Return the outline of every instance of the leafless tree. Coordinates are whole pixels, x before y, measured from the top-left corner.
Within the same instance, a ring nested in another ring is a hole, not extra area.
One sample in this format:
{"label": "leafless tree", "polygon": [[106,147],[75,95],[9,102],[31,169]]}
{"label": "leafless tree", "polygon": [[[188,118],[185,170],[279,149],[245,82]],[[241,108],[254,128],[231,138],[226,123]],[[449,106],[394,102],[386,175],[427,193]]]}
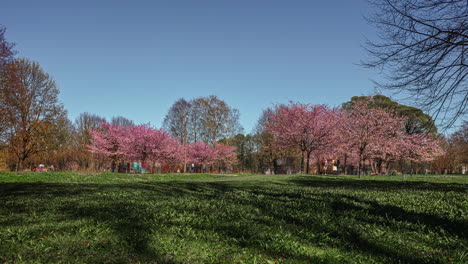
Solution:
{"label": "leafless tree", "polygon": [[134,125],[134,123],[133,121],[126,118],[122,116],[114,116],[116,117],[112,117],[111,123],[112,125],[116,125],[124,127],[129,127]]}
{"label": "leafless tree", "polygon": [[170,133],[175,137],[181,140],[181,143],[187,142],[188,121],[191,104],[184,99],[180,98],[172,105],[165,117],[163,123],[163,127],[166,131]]}
{"label": "leafless tree", "polygon": [[439,119],[446,128],[452,125],[458,118],[467,114],[468,94],[467,80],[468,64],[468,0],[368,0],[376,11],[367,20],[377,27],[379,33],[378,40],[366,42],[366,48],[372,58],[362,64],[367,67],[378,68],[384,72],[387,82],[377,83],[380,87],[410,95],[420,107],[433,115],[434,119]]}
{"label": "leafless tree", "polygon": [[85,112],[78,115],[80,116],[76,118],[75,123],[76,136],[75,137],[76,141],[76,145],[84,147],[90,144],[90,137],[89,130],[99,128],[102,122],[106,122],[105,118],[102,117],[95,114],[87,113],[89,112]]}
{"label": "leafless tree", "polygon": [[13,50],[14,44],[7,41],[6,40],[4,35],[6,31],[6,28],[0,25],[0,68],[4,67],[7,62],[11,61],[11,60],[16,52]]}

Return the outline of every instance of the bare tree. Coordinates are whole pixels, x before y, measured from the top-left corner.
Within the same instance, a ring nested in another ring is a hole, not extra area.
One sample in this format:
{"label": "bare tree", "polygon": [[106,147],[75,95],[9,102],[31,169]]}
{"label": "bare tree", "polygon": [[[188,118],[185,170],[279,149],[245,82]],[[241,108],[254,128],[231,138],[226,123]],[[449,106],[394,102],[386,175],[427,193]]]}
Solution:
{"label": "bare tree", "polygon": [[116,125],[124,127],[127,127],[134,126],[134,122],[133,121],[126,118],[122,116],[114,116],[116,117],[112,117],[111,123],[112,125]]}
{"label": "bare tree", "polygon": [[180,98],[173,104],[167,113],[163,122],[163,128],[177,138],[180,139],[181,143],[187,142],[187,131],[188,121],[191,104],[184,99]]}
{"label": "bare tree", "polygon": [[191,103],[182,98],[180,98],[172,105],[164,119],[163,124],[163,128],[167,131],[172,134],[172,136],[179,139],[181,143],[184,147],[184,161],[183,172],[185,173],[187,170],[187,152],[189,117],[191,111],[192,105]]}
{"label": "bare tree", "polygon": [[11,60],[16,52],[13,50],[14,44],[7,41],[6,40],[4,35],[6,31],[6,28],[0,25],[0,68],[3,68],[7,62],[11,61]]}
{"label": "bare tree", "polygon": [[58,100],[58,95],[59,91],[56,87],[54,80],[40,68],[39,64],[25,59],[20,59],[9,63],[3,72],[0,77],[0,111],[4,114],[5,122],[4,122],[6,133],[4,133],[2,139],[7,142],[9,150],[17,159],[16,170],[22,169],[23,164],[26,159],[32,155],[49,150],[53,146],[54,138],[54,134],[57,126],[66,114],[65,110]]}
{"label": "bare tree", "polygon": [[101,123],[106,121],[105,118],[99,116],[95,114],[87,113],[89,112],[85,112],[80,114],[78,118],[77,117],[75,121],[76,137],[75,135],[76,141],[76,145],[81,146],[84,148],[85,146],[90,144],[90,137],[89,130],[99,128],[99,127]]}
{"label": "bare tree", "polygon": [[432,114],[435,119],[440,118],[445,127],[449,127],[461,116],[467,114],[468,94],[467,80],[468,68],[468,0],[369,0],[376,12],[367,20],[377,26],[379,37],[377,41],[367,41],[366,47],[372,59],[362,64],[367,67],[378,68],[384,72],[388,82],[376,83],[381,87],[391,90],[411,95],[422,109]]}

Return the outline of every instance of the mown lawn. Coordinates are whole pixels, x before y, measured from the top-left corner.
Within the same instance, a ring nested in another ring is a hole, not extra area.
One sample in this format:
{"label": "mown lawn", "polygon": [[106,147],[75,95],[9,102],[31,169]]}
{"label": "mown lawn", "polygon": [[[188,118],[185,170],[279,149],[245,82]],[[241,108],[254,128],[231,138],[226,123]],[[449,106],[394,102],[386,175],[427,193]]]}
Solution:
{"label": "mown lawn", "polygon": [[468,263],[468,176],[437,177],[431,176],[387,177],[321,176],[279,175],[275,176],[169,175],[84,174],[64,173],[5,173],[0,173],[0,263]]}

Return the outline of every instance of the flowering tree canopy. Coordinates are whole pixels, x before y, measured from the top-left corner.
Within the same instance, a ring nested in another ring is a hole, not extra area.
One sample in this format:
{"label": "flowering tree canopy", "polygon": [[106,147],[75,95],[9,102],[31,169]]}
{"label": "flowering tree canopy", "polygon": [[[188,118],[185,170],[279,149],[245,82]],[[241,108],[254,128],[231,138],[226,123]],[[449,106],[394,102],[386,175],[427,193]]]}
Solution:
{"label": "flowering tree canopy", "polygon": [[399,159],[406,158],[417,161],[426,161],[434,158],[441,153],[438,141],[428,134],[424,133],[411,135],[405,133],[405,125],[406,117],[397,116],[391,112],[376,108],[369,107],[368,102],[355,102],[353,106],[342,113],[341,132],[341,147],[353,153],[354,152],[358,158],[358,172],[361,176],[364,161],[374,159],[389,162]]}
{"label": "flowering tree canopy", "polygon": [[188,158],[189,162],[200,165],[207,166],[211,166],[215,164],[216,158],[216,150],[213,148],[208,144],[204,142],[196,142],[189,145],[188,146]]}
{"label": "flowering tree canopy", "polygon": [[285,148],[298,148],[302,153],[303,157],[301,165],[303,170],[303,166],[304,154],[307,162],[306,169],[306,173],[309,174],[309,162],[312,151],[321,151],[332,145],[337,139],[337,126],[340,119],[337,111],[330,109],[324,105],[314,105],[295,103],[288,105],[280,105],[276,106],[270,117],[267,128],[274,136],[276,144]]}
{"label": "flowering tree canopy", "polygon": [[134,160],[138,160],[144,162],[151,161],[166,164],[170,161],[171,163],[180,161],[179,157],[180,155],[180,151],[178,147],[177,141],[161,129],[157,129],[153,128],[147,124],[143,124],[145,125],[131,126],[125,129],[126,135],[123,146],[123,151],[127,159]]}
{"label": "flowering tree canopy", "polygon": [[112,170],[116,169],[115,168],[115,163],[122,159],[125,153],[123,149],[125,139],[126,135],[124,128],[104,122],[102,122],[99,128],[89,131],[91,144],[87,146],[91,152],[108,159],[112,160]]}

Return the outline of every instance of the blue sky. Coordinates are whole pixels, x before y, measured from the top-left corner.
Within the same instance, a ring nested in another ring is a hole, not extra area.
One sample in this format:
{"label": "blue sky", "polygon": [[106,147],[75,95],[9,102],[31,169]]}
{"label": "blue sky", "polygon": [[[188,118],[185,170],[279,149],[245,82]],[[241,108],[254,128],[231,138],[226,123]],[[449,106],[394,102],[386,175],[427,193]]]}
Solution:
{"label": "blue sky", "polygon": [[167,111],[174,101],[181,97],[188,99],[200,96],[217,95],[231,106],[240,110],[242,124],[247,132],[251,131],[263,109],[275,103],[286,103],[290,100],[306,103],[336,106],[356,95],[368,95],[375,92],[370,79],[379,77],[376,73],[355,64],[367,56],[361,46],[367,37],[373,38],[376,30],[362,19],[370,10],[365,0],[313,1],[236,0],[138,1],[42,1],[3,0],[0,11],[0,24],[7,27],[6,39],[17,44],[18,56],[38,61],[46,71],[54,77],[61,92],[60,97],[73,121],[81,112],[95,113],[108,118],[119,114],[140,123],[150,123],[159,127]]}

